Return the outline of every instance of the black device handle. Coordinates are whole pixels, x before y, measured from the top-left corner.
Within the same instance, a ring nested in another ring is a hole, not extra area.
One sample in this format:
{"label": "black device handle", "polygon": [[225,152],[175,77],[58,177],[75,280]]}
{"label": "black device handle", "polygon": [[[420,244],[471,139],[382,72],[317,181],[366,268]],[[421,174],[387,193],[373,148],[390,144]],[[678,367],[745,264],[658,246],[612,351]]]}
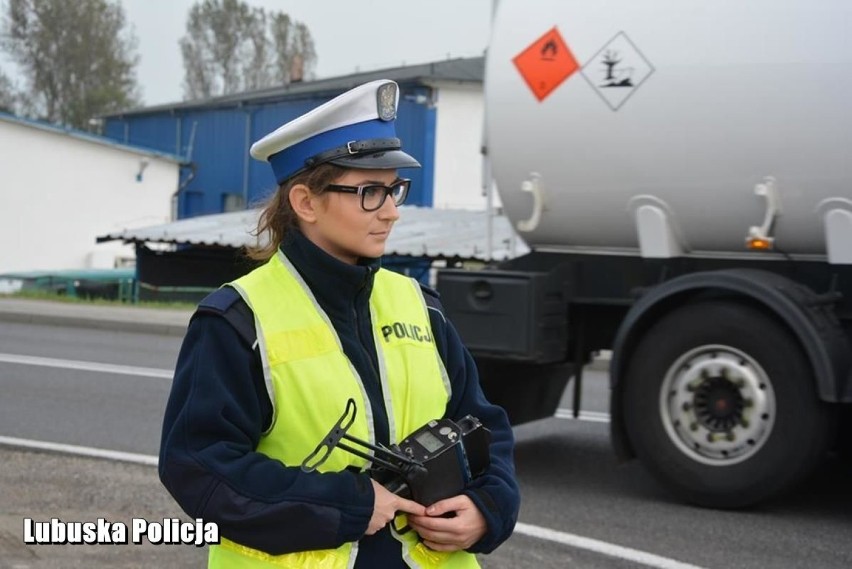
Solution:
{"label": "black device handle", "polygon": [[[305,472],[313,472],[328,459],[331,452],[339,443],[340,439],[346,436],[346,432],[354,422],[357,412],[354,400],[350,398],[347,403],[343,414],[329,432],[327,436],[323,438],[312,453],[306,457],[300,468]],[[317,458],[323,450],[325,451],[320,458]],[[312,464],[310,464],[312,460],[316,461]],[[347,417],[351,413],[351,417]]]}
{"label": "black device handle", "polygon": [[[343,415],[320,442],[312,453],[302,462],[301,469],[305,472],[313,472],[326,461],[335,447],[339,448],[383,467],[397,474],[404,474],[411,468],[424,468],[421,463],[406,456],[400,452],[396,452],[385,447],[374,445],[347,434],[348,430],[354,422],[357,412],[355,401],[350,398],[347,402]],[[340,442],[341,438],[371,450],[375,453],[371,455]]]}

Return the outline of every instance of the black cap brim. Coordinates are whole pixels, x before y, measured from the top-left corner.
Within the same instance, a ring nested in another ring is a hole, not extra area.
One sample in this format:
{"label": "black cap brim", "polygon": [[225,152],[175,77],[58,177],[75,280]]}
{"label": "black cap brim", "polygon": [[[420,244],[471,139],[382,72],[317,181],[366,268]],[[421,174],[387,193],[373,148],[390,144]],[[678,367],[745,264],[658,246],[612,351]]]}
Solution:
{"label": "black cap brim", "polygon": [[414,168],[420,168],[421,164],[415,159],[406,153],[400,150],[391,150],[370,154],[366,154],[340,157],[329,161],[329,163],[349,168],[360,169],[391,169]]}

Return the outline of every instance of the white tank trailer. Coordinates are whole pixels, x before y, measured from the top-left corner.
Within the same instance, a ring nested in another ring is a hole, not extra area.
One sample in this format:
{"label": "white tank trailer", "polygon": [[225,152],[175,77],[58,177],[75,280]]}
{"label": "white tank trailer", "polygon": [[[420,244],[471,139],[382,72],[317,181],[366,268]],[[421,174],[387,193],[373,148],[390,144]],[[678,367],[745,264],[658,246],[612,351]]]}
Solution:
{"label": "white tank trailer", "polygon": [[515,424],[553,415],[570,377],[574,377],[574,413],[579,410],[583,365],[599,350],[611,350],[611,427],[614,449],[621,459],[637,458],[677,497],[699,505],[727,508],[745,507],[788,490],[807,476],[829,450],[848,445],[852,376],[852,4],[846,0],[651,0],[501,1],[495,4],[492,38],[486,55],[484,140],[486,187],[497,190],[503,209],[532,250],[525,256],[477,271],[454,268],[439,271],[438,284],[446,308],[479,364],[486,393],[506,408]]}

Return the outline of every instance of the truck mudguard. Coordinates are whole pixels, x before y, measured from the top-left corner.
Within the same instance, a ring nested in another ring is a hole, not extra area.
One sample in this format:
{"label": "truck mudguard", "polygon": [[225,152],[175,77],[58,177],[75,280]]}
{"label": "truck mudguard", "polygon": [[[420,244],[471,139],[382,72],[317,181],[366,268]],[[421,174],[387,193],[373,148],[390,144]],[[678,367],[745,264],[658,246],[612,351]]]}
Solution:
{"label": "truck mudguard", "polygon": [[827,402],[850,401],[850,390],[844,385],[852,369],[849,344],[832,307],[839,295],[831,292],[819,295],[810,289],[778,274],[754,269],[731,269],[693,273],[672,279],[650,289],[633,305],[619,327],[613,346],[613,355],[610,366],[612,438],[616,453],[621,458],[628,458],[633,454],[624,435],[621,408],[622,378],[630,361],[632,352],[644,332],[663,315],[695,299],[712,296],[738,298],[763,308],[784,323],[799,341],[814,371],[820,399]]}

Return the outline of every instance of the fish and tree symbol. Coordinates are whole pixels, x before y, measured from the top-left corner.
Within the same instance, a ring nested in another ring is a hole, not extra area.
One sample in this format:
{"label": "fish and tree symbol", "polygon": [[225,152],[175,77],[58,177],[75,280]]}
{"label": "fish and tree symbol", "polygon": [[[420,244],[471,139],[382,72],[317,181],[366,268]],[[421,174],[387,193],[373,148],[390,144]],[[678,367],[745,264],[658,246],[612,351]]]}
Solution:
{"label": "fish and tree symbol", "polygon": [[606,70],[606,74],[603,83],[598,86],[603,87],[634,87],[632,76],[634,72],[634,67],[616,68],[623,60],[620,56],[618,51],[612,50],[606,50],[601,61]]}

